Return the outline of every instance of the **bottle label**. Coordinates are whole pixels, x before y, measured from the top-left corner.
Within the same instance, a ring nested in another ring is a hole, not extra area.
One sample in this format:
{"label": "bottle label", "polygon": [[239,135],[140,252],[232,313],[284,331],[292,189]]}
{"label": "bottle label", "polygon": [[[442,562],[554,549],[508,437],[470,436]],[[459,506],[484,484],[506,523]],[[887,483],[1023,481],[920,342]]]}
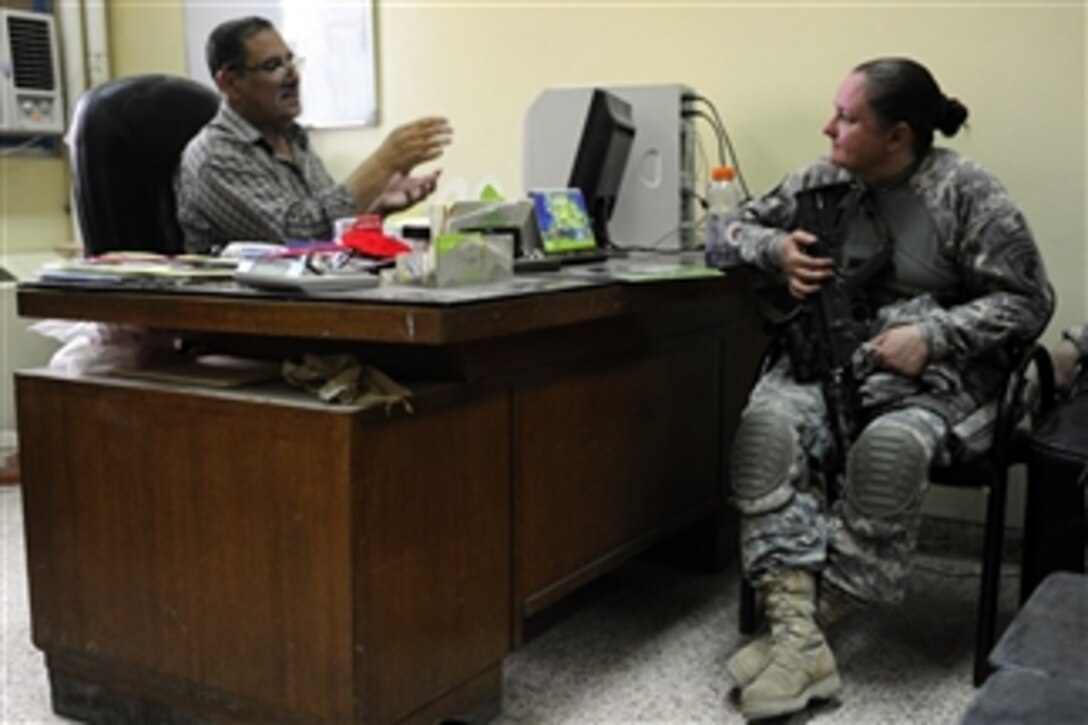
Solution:
{"label": "bottle label", "polygon": [[732,223],[731,215],[719,213],[710,213],[706,216],[705,239],[705,258],[707,266],[718,268],[738,266],[743,263],[740,253],[739,246],[735,243],[730,234]]}

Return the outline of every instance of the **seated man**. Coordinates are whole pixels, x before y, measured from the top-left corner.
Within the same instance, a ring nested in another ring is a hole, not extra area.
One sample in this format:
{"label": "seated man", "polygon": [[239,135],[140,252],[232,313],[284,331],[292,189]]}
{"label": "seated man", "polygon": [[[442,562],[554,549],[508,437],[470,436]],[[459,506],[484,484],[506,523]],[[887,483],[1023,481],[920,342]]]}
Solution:
{"label": "seated man", "polygon": [[439,157],[452,134],[446,119],[435,117],[423,118],[395,129],[375,152],[357,166],[343,183],[335,183],[312,149],[307,134],[294,120],[301,113],[299,64],[271,23],[258,16],[224,22],[212,31],[205,46],[209,69],[223,98],[218,114],[191,140],[183,154],[176,183],[178,217],[189,251],[205,253],[234,240],[272,241],[332,239],[334,220],[362,213],[387,213],[406,208],[427,197],[435,188],[439,171],[418,177],[409,176],[415,166]]}
{"label": "seated man", "polygon": [[[741,547],[744,572],[760,594],[770,632],[734,654],[726,667],[741,689],[740,708],[748,718],[776,717],[804,708],[811,698],[832,696],[841,688],[837,665],[822,630],[853,604],[900,602],[916,539],[922,498],[932,463],[947,461],[971,441],[961,425],[998,395],[1011,362],[1010,349],[1038,337],[1055,304],[1041,257],[1026,221],[999,181],[976,163],[932,144],[935,130],[952,137],[966,121],[967,107],[943,94],[926,67],[908,59],[884,58],[862,64],[847,75],[834,100],[834,114],[823,130],[830,140],[830,155],[790,175],[768,194],[745,205],[727,232],[738,241],[745,260],[781,276],[796,300],[847,284],[868,280],[857,301],[870,313],[835,315],[859,332],[836,379],[802,364],[814,341],[812,331],[785,336],[800,342],[758,381],[740,421],[730,456],[734,500],[741,513]],[[841,251],[835,259],[811,252],[818,241]],[[854,406],[841,406],[841,379],[848,381]],[[806,217],[829,222],[811,226]]]}

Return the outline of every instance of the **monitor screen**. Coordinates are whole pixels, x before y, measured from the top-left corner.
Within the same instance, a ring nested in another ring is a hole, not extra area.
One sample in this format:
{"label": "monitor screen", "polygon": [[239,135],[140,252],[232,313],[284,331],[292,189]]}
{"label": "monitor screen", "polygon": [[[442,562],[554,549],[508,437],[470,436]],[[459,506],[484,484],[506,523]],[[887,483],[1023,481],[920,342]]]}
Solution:
{"label": "monitor screen", "polygon": [[598,244],[602,247],[609,247],[608,223],[613,211],[635,134],[630,104],[612,93],[598,88],[593,91],[569,180],[568,187],[580,189],[587,205]]}

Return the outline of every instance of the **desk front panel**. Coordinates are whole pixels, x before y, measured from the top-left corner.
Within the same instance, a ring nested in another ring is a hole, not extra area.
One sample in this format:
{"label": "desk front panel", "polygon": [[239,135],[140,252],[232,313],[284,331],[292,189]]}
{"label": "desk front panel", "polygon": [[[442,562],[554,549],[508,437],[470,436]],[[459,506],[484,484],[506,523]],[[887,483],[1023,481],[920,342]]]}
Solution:
{"label": "desk front panel", "polygon": [[[98,377],[72,379],[36,371],[17,378],[34,643],[45,652],[56,691],[75,696],[77,710],[58,710],[81,719],[136,720],[168,712],[215,719],[290,722],[397,722],[473,682],[472,706],[497,697],[501,660],[510,647],[509,399],[501,395],[432,404],[423,399],[416,414],[373,415],[342,407],[319,405],[297,394],[254,395]],[[160,704],[134,717],[130,699]]]}
{"label": "desk front panel", "polygon": [[23,437],[26,524],[34,641],[47,655],[112,673],[118,682],[149,679],[182,693],[200,690],[209,699],[220,698],[227,709],[256,716],[277,712],[295,718],[329,719],[350,718],[352,709],[350,494],[348,487],[350,417],[287,406],[256,406],[238,401],[124,384],[20,375],[18,385],[20,431]]}
{"label": "desk front panel", "polygon": [[714,333],[678,338],[649,355],[616,358],[612,363],[518,391],[515,396],[515,492],[519,558],[518,587],[524,615],[530,616],[580,584],[695,519],[713,512],[721,503],[719,464],[719,341]]}
{"label": "desk front panel", "polygon": [[509,437],[510,403],[507,395],[490,395],[427,411],[371,421],[357,429],[354,527],[356,626],[356,661],[356,682],[366,722],[397,722],[411,715],[420,704],[432,701],[489,666],[499,667],[510,646],[511,531],[509,474],[512,460]]}

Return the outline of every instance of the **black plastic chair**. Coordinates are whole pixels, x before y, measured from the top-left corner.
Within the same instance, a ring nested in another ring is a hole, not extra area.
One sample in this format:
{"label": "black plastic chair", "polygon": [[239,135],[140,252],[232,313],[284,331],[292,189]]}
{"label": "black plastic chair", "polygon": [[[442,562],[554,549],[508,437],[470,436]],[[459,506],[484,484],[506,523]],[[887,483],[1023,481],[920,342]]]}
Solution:
{"label": "black plastic chair", "polygon": [[[999,598],[1009,471],[1012,465],[1027,463],[1030,434],[1021,426],[1028,418],[1030,427],[1051,409],[1054,398],[1054,376],[1049,352],[1041,345],[1032,343],[1017,358],[1017,363],[1008,376],[1004,392],[999,402],[993,441],[987,454],[974,460],[945,467],[935,467],[930,472],[931,484],[963,488],[984,488],[988,493],[985,525],[973,671],[973,683],[980,686],[992,671],[988,658],[996,640],[998,602]],[[760,622],[755,590],[743,575],[739,611],[739,628],[742,633],[752,634]],[[1039,388],[1039,409],[1034,413],[1026,409],[1022,401],[1029,378],[1028,371],[1035,365]]]}
{"label": "black plastic chair", "polygon": [[185,145],[216,113],[220,102],[217,92],[184,77],[161,75],[137,75],[106,82],[87,91],[79,100],[73,115],[70,137],[74,193],[86,255],[94,255],[116,250],[138,250],[172,254],[184,252],[184,239],[177,221],[173,178]]}

